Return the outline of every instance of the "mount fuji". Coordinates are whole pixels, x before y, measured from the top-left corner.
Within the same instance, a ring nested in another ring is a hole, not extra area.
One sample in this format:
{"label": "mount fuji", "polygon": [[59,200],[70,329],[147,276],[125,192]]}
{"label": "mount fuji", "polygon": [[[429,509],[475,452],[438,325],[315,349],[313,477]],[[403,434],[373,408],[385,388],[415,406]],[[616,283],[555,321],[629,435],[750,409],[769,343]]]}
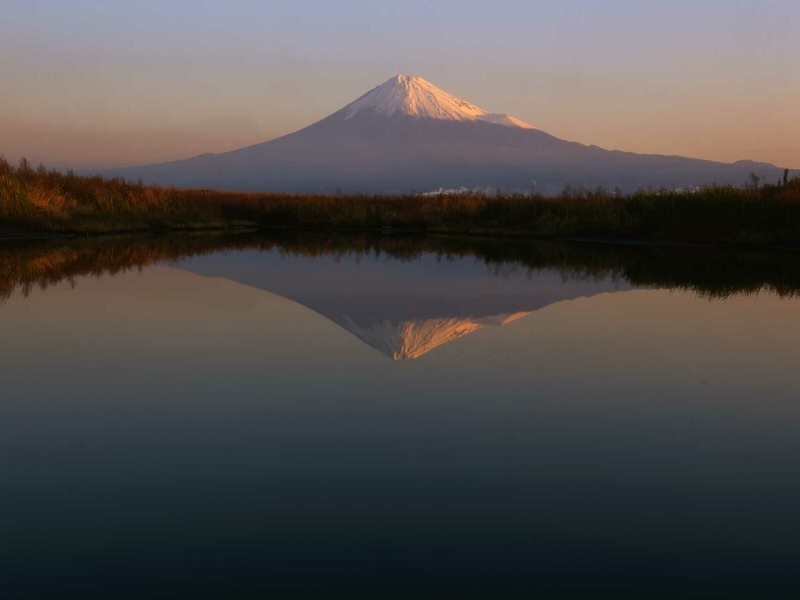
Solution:
{"label": "mount fuji", "polygon": [[770,164],[745,161],[729,164],[674,156],[648,155],[606,150],[556,138],[508,114],[492,113],[443,91],[421,78],[399,74],[327,117],[299,131],[263,143],[220,154],[203,154],[192,158],[159,164],[115,169],[103,173],[160,185],[260,191],[281,191],[297,193],[407,193],[459,188],[501,189],[524,192],[535,190],[545,194],[558,193],[567,184],[632,191],[639,187],[691,187],[714,183],[743,184],[753,172],[771,181],[780,178],[782,170]]}

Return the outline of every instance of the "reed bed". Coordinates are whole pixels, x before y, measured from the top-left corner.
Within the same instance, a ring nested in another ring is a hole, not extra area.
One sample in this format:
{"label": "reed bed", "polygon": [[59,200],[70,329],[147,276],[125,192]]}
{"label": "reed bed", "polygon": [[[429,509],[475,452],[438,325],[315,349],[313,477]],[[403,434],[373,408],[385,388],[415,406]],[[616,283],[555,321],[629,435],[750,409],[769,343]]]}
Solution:
{"label": "reed bed", "polygon": [[339,196],[233,192],[148,186],[140,182],[79,176],[31,166],[23,159],[17,167],[0,158],[0,227],[45,231],[89,233],[235,227],[239,226],[371,230],[386,229],[435,233],[457,233],[495,236],[574,237],[749,245],[800,244],[800,178],[763,186],[757,179],[741,187],[714,185],[691,191],[667,190],[640,190],[630,195],[568,187],[557,197],[523,194],[487,195],[473,192],[455,195],[411,196],[351,195]]}

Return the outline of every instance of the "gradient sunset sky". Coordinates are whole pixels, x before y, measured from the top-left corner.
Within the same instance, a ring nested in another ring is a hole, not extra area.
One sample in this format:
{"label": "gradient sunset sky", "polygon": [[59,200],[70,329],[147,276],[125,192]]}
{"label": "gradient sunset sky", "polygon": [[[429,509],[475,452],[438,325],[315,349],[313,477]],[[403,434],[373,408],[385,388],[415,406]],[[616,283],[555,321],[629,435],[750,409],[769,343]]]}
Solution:
{"label": "gradient sunset sky", "polygon": [[0,150],[11,161],[24,156],[51,166],[81,168],[141,164],[229,150],[269,140],[321,119],[398,73],[422,76],[443,89],[493,112],[509,113],[558,137],[612,149],[691,156],[729,162],[746,158],[800,169],[800,1],[796,0],[534,0],[480,1],[461,0],[215,1],[72,1],[3,0],[0,4]]}

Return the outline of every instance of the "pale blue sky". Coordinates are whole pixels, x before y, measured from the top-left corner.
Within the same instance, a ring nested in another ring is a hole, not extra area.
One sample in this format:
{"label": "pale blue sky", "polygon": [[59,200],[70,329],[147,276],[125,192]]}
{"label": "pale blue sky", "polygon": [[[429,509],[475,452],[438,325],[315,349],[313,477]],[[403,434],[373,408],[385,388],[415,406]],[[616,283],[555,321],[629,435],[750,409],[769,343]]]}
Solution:
{"label": "pale blue sky", "polygon": [[316,121],[397,73],[420,75],[441,88],[494,112],[507,112],[559,137],[607,147],[644,152],[674,153],[728,161],[749,158],[800,168],[800,3],[796,0],[641,0],[477,1],[473,0],[339,1],[73,1],[1,0],[0,5],[0,151],[13,160],[24,154],[35,162],[77,167],[134,164],[222,151],[270,139]]}

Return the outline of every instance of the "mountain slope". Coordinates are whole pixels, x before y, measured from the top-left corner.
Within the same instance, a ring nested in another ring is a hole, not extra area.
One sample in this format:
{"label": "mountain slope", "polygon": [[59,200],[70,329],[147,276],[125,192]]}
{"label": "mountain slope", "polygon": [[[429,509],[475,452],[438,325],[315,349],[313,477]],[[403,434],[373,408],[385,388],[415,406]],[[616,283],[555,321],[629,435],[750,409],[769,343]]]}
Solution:
{"label": "mountain slope", "polygon": [[691,187],[715,182],[742,184],[753,171],[771,181],[780,177],[781,170],[772,165],[747,161],[729,164],[673,156],[645,155],[615,151],[560,140],[509,115],[492,113],[440,90],[423,79],[400,75],[377,87],[330,116],[297,132],[260,144],[221,154],[207,154],[174,162],[113,170],[106,173],[163,185],[251,190],[269,190],[306,193],[360,192],[379,193],[406,193],[444,188],[502,188],[522,191],[559,192],[565,184],[633,190],[640,186]]}

